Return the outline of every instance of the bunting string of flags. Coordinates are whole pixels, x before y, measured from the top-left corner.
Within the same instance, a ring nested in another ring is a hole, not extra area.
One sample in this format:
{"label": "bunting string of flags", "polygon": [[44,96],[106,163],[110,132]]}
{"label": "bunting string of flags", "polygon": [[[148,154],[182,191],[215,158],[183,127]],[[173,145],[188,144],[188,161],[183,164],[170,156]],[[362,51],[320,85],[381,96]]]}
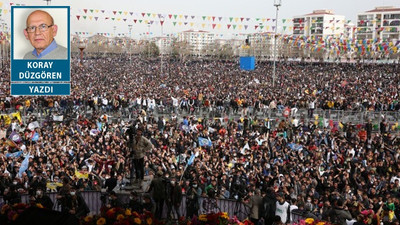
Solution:
{"label": "bunting string of flags", "polygon": [[[163,26],[167,23],[173,26],[217,30],[225,29],[237,32],[235,36],[245,36],[249,34],[239,33],[247,31],[250,32],[254,31],[259,32],[267,38],[271,38],[273,32],[278,28],[274,26],[275,19],[270,18],[230,17],[217,16],[177,14],[167,13],[167,14],[144,12],[137,12],[121,10],[110,10],[91,8],[92,9],[85,8],[83,9],[71,9],[71,17],[77,21],[83,22],[88,21],[100,22],[111,21],[126,23],[140,24],[148,26]],[[377,39],[370,39],[358,40],[349,38],[345,38],[341,35],[329,36],[323,39],[318,39],[312,37],[278,34],[278,41],[284,41],[294,47],[305,49],[309,49],[316,52],[326,51],[332,54],[345,54],[349,52],[353,52],[363,55],[375,54],[376,53],[389,55],[398,53],[399,43],[387,42]],[[302,19],[290,19],[284,18],[280,19],[282,31],[304,30],[311,28],[306,26],[310,21],[302,21]],[[358,26],[344,28],[348,31],[353,31],[364,32],[372,28],[366,27],[371,23],[383,22],[375,19],[373,20],[362,20],[358,22]],[[400,24],[400,19],[395,20],[382,20],[387,26],[375,28],[379,31],[399,32],[398,28],[389,26]],[[76,35],[100,35],[108,37],[118,36],[119,37],[127,36],[127,33],[119,33],[115,35],[110,33],[97,33],[96,32],[75,32]],[[12,5],[20,6],[24,6],[25,4],[12,3],[6,4],[0,3],[0,14],[9,14]],[[333,25],[324,28],[327,29],[337,30],[341,28],[337,24],[349,22],[350,24],[351,20],[328,20],[330,21],[323,21]],[[91,44],[106,45],[125,45],[130,44],[128,40],[117,41],[102,41]],[[6,41],[10,41],[10,32],[0,32],[0,43]],[[141,35],[152,35],[151,31],[138,34]],[[312,23],[323,22],[312,18]],[[176,36],[176,34],[171,34],[167,36]]]}

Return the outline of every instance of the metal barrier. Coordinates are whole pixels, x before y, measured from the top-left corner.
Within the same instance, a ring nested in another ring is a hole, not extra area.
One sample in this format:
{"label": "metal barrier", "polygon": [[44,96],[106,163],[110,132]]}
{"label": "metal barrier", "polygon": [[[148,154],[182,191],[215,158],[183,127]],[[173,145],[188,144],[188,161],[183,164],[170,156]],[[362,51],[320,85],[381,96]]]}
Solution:
{"label": "metal barrier", "polygon": [[[244,204],[240,202],[232,200],[224,199],[218,199],[217,202],[220,212],[227,212],[230,217],[236,215],[238,219],[242,220],[248,217],[248,213],[250,212]],[[101,209],[102,203],[100,198],[102,193],[95,191],[87,191],[83,192],[80,192],[87,205],[90,210],[90,214],[99,214]],[[53,210],[61,211],[61,206],[57,202],[56,195],[59,193],[48,193],[47,194],[53,202],[54,204]],[[180,207],[179,212],[181,216],[186,216],[186,209],[187,211],[186,202],[186,196],[183,196],[182,202]],[[124,194],[121,193],[117,195],[119,199],[125,206],[129,203],[129,194]],[[21,203],[29,203],[29,194],[21,194]],[[162,217],[167,218],[167,206],[168,205],[164,204]],[[199,201],[200,206],[199,213],[200,215],[203,211],[202,204],[204,198],[200,197]],[[0,196],[0,208],[4,203],[3,196]]]}
{"label": "metal barrier", "polygon": [[[230,107],[196,107],[193,112],[170,106],[157,106],[151,110],[147,108],[145,111],[155,117],[162,116],[169,118],[174,114],[181,116],[195,116],[198,118],[222,118],[226,117],[238,119],[247,115],[253,117],[251,118],[257,117],[261,119],[268,118],[272,121],[273,120],[285,119],[283,113],[283,109],[260,109],[256,111],[253,107],[248,107],[248,110],[244,110],[240,107],[236,112]],[[320,119],[336,121],[344,123],[351,122],[355,124],[365,124],[370,118],[373,123],[379,123],[383,117],[387,120],[386,121],[393,124],[400,121],[400,111],[352,111],[315,109],[312,118],[308,118],[308,109],[301,108],[299,109],[292,110],[290,117],[303,118],[307,121],[311,120],[315,120],[316,116]],[[127,108],[120,107],[118,111],[104,107],[98,106],[96,112],[103,114],[108,114],[112,119],[119,118],[117,119],[129,120],[135,116],[142,107],[125,107]],[[69,109],[58,110],[64,113],[71,115],[77,113],[81,115],[89,115],[93,113],[92,109],[88,105],[85,104]],[[46,109],[42,108],[40,109],[35,109],[29,113],[36,116],[41,121],[45,120],[50,113],[54,114],[57,110],[48,108]],[[26,116],[28,112],[24,110],[21,115]]]}

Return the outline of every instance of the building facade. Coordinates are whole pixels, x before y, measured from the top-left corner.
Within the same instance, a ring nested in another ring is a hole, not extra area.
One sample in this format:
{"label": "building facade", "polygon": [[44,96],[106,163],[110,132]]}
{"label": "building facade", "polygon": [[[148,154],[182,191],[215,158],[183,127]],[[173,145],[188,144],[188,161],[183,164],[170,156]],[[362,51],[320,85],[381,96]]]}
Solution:
{"label": "building facade", "polygon": [[213,45],[215,36],[214,34],[207,31],[199,30],[188,30],[182,32],[178,34],[178,41],[180,42],[187,43],[189,47],[190,51],[190,54],[195,55],[201,55],[205,53],[204,49],[205,49],[210,46]]}
{"label": "building facade", "polygon": [[363,13],[358,14],[357,21],[358,30],[357,31],[357,39],[361,40],[366,39],[378,39],[386,41],[395,41],[400,39],[400,8],[396,8],[391,6],[386,6],[384,7],[376,7],[375,9],[367,11]]}
{"label": "building facade", "polygon": [[338,37],[344,33],[345,25],[345,16],[339,15],[335,15],[333,11],[329,10],[314,10],[313,13],[308,14],[301,16],[295,16],[293,19],[293,36],[303,36],[319,38],[325,38],[328,36],[333,36]]}

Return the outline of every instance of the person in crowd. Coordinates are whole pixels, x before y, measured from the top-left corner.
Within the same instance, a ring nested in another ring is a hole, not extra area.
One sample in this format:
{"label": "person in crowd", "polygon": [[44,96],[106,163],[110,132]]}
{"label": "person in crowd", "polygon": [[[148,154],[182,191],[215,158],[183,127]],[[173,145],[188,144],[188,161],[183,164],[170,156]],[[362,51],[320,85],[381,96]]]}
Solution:
{"label": "person in crowd", "polygon": [[77,218],[81,218],[82,216],[86,216],[90,211],[85,201],[81,195],[74,186],[71,186],[70,191],[69,193],[64,194],[61,198],[61,206],[62,212],[68,213],[77,217]]}
{"label": "person in crowd", "polygon": [[194,179],[189,188],[189,189],[186,193],[186,204],[187,208],[186,215],[190,217],[197,216],[198,216],[199,208],[200,207],[199,202],[200,195],[199,192],[198,181]]}
{"label": "person in crowd", "polygon": [[263,207],[263,200],[261,195],[261,191],[258,189],[256,189],[255,194],[250,197],[247,203],[248,208],[249,206],[250,212],[250,219],[253,223],[254,224],[258,224],[259,221],[261,217],[262,208],[260,207]]}
{"label": "person in crowd", "polygon": [[165,200],[167,196],[166,195],[166,186],[167,182],[164,180],[162,171],[157,171],[157,175],[151,182],[148,192],[152,192],[152,197],[155,202],[156,206],[155,216],[158,218],[162,218],[162,214]]}
{"label": "person in crowd", "polygon": [[[141,213],[143,212],[143,202],[140,201],[138,194],[136,191],[132,191],[130,194],[129,201],[127,207],[127,208],[131,209],[132,212],[136,212]],[[156,213],[155,215],[157,218],[161,218],[162,217],[158,217]]]}
{"label": "person in crowd", "polygon": [[135,138],[132,141],[132,147],[133,163],[136,176],[136,183],[141,184],[144,178],[144,160],[145,154],[153,148],[151,143],[147,138],[142,136],[143,130],[141,129],[137,129]]}
{"label": "person in crowd", "polygon": [[119,207],[119,208],[123,207],[123,205],[121,201],[119,199],[116,193],[117,192],[111,191],[109,195],[108,204],[108,208],[114,208]]}
{"label": "person in crowd", "polygon": [[172,177],[168,185],[167,190],[167,209],[168,207],[167,214],[167,218],[174,218],[175,213],[177,217],[178,220],[180,217],[180,210],[179,210],[182,200],[183,197],[182,192],[182,188],[181,186],[175,177]]}
{"label": "person in crowd", "polygon": [[32,203],[37,204],[41,204],[44,208],[52,210],[54,205],[54,204],[50,197],[46,194],[42,188],[38,188],[40,189],[37,189],[35,195],[30,197],[32,198],[31,199]]}

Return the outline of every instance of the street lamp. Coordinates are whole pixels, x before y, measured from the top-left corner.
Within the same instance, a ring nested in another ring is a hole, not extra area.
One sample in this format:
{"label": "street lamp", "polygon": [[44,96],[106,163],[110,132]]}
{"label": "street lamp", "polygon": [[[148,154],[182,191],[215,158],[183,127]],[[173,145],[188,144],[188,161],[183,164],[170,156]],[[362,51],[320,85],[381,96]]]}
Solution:
{"label": "street lamp", "polygon": [[273,71],[273,87],[275,86],[276,72],[276,55],[277,39],[278,21],[278,16],[279,8],[281,5],[282,0],[274,0],[274,5],[276,8],[275,28],[274,41],[274,54]]}
{"label": "street lamp", "polygon": [[149,21],[147,25],[148,27],[148,36],[147,34],[148,39],[147,48],[148,54],[148,58],[150,58],[150,23]]}
{"label": "street lamp", "polygon": [[129,54],[130,64],[132,63],[131,60],[132,62],[131,55],[131,48],[132,44],[131,42],[132,40],[131,33],[133,25],[128,25],[129,33]]}
{"label": "street lamp", "polygon": [[160,17],[161,33],[161,37],[160,52],[161,56],[160,63],[161,64],[160,67],[160,75],[164,74],[163,73],[163,58],[164,42],[165,40],[163,36],[163,26],[164,20],[163,16]]}

